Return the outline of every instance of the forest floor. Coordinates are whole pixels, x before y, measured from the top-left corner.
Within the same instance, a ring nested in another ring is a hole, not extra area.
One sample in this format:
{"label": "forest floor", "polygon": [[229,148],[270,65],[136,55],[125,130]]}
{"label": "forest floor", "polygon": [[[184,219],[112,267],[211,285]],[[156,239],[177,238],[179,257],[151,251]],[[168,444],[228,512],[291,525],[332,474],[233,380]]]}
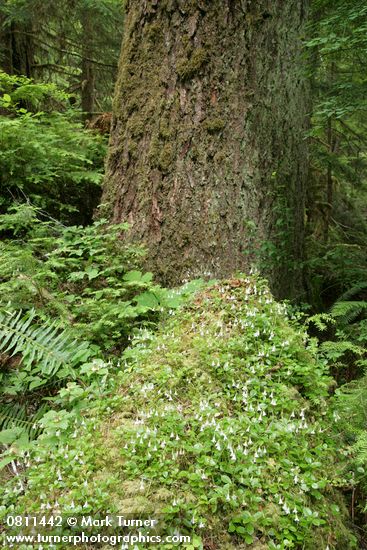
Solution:
{"label": "forest floor", "polygon": [[[60,424],[48,427],[40,440],[27,472],[27,488],[13,501],[12,514],[35,514],[42,508],[66,516],[116,514],[131,518],[155,518],[159,523],[154,533],[162,537],[184,535],[191,537],[191,541],[179,544],[179,548],[215,550],[246,548],[256,549],[317,548],[356,548],[343,499],[337,488],[343,476],[343,462],[337,433],[332,427],[335,421],[329,389],[332,381],[324,365],[318,359],[313,343],[285,306],[274,301],[264,282],[255,276],[220,282],[199,292],[185,307],[169,313],[162,321],[157,333],[141,330],[123,354],[120,367],[108,389],[90,403],[81,424],[66,422],[60,435]],[[169,549],[178,546],[162,541],[157,547]],[[89,528],[89,535],[101,532],[100,527]],[[155,547],[138,543],[135,548]]]}

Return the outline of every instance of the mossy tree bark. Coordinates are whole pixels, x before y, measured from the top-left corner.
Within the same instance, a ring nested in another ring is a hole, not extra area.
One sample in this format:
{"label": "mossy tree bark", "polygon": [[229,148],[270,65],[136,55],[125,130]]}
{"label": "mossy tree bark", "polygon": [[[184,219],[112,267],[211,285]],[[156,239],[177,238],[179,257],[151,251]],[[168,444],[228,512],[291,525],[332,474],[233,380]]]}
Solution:
{"label": "mossy tree bark", "polygon": [[245,270],[259,257],[254,248],[261,246],[267,258],[265,269],[277,296],[294,296],[301,287],[299,261],[302,257],[305,184],[307,180],[307,143],[304,136],[307,125],[308,91],[302,75],[301,35],[306,16],[307,0],[128,0],[124,35],[115,100],[103,201],[114,222],[126,220],[132,224],[128,238],[146,243],[149,251],[148,264],[165,284],[174,285],[184,279],[207,274],[213,277],[228,276],[236,270]]}

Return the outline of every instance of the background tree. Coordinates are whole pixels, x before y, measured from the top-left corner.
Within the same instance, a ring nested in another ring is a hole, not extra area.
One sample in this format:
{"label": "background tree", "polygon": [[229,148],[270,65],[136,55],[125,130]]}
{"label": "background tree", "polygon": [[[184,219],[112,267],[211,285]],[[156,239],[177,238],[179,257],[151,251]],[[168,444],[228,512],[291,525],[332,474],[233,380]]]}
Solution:
{"label": "background tree", "polygon": [[311,271],[309,301],[319,308],[328,306],[344,292],[366,280],[366,237],[367,233],[366,214],[367,141],[366,137],[367,123],[366,113],[367,81],[366,77],[367,55],[367,4],[360,0],[339,0],[335,2],[328,0],[318,0],[313,3],[313,23],[310,30],[311,36],[307,44],[310,54],[310,78],[312,83],[313,109],[311,136],[311,149],[312,169],[307,203],[308,219],[308,258]]}
{"label": "background tree", "polygon": [[302,287],[299,264],[302,256],[305,183],[307,179],[307,144],[303,134],[307,128],[308,92],[302,73],[300,34],[306,17],[307,2],[291,1],[230,2],[197,0],[193,2],[169,1],[144,3],[132,0],[127,3],[126,22],[115,101],[112,134],[103,201],[108,204],[113,221],[128,220],[131,224],[130,238],[145,242],[149,248],[149,264],[164,283],[175,284],[184,279],[206,274],[222,277],[239,269],[247,269],[252,262],[259,263],[259,256],[277,294],[292,296]]}
{"label": "background tree", "polygon": [[15,201],[31,203],[46,216],[50,215],[66,223],[91,223],[93,212],[97,205],[100,197],[103,163],[105,152],[105,138],[98,133],[85,129],[80,120],[80,112],[68,106],[69,96],[52,84],[36,83],[23,76],[9,75],[0,71],[0,214],[4,213]]}
{"label": "background tree", "polygon": [[46,82],[53,82],[75,95],[86,115],[109,110],[122,34],[122,0],[58,0],[49,3],[38,0],[0,0],[0,67],[9,74],[22,75]]}

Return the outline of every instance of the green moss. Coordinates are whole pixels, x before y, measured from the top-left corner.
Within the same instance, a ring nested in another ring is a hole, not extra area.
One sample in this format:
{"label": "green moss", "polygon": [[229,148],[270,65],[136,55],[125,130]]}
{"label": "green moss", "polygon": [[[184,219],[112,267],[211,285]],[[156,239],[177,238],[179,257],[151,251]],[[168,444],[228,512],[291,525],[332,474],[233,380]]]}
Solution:
{"label": "green moss", "polygon": [[140,113],[136,113],[130,117],[127,124],[127,128],[130,133],[131,136],[136,137],[143,135],[146,127],[146,123],[144,118]]}
{"label": "green moss", "polygon": [[189,151],[190,157],[193,161],[196,161],[199,157],[199,152],[198,148],[194,145],[192,145]]}
{"label": "green moss", "polygon": [[138,149],[138,145],[137,142],[130,138],[129,143],[128,151],[131,158],[136,158]]}
{"label": "green moss", "polygon": [[153,23],[148,26],[147,27],[147,35],[148,39],[154,42],[156,42],[159,37],[162,33],[161,23],[157,22]]}
{"label": "green moss", "polygon": [[172,135],[172,129],[168,117],[162,117],[162,118],[160,122],[159,135],[164,139],[169,139]]}
{"label": "green moss", "polygon": [[204,123],[203,123],[206,130],[210,133],[214,133],[219,132],[224,129],[224,128],[226,124],[224,120],[218,117],[219,118],[209,118],[205,119]]}
{"label": "green moss", "polygon": [[[166,316],[157,334],[138,333],[132,346],[123,353],[123,366],[115,375],[114,390],[91,407],[75,437],[58,437],[50,448],[42,440],[32,456],[24,494],[7,492],[3,501],[14,516],[39,510],[42,493],[52,507],[58,501],[62,514],[71,515],[71,503],[75,504],[72,515],[111,510],[133,515],[164,512],[169,527],[176,526],[180,532],[201,537],[207,532],[217,549],[305,548],[353,549],[357,547],[349,530],[345,509],[330,486],[341,479],[338,475],[340,452],[338,445],[329,432],[332,415],[327,406],[330,379],[312,346],[305,351],[305,332],[287,317],[286,307],[274,301],[264,282],[256,277],[241,277],[204,288],[186,307]],[[74,458],[83,452],[83,463]],[[60,469],[61,481],[54,473]],[[202,520],[205,530],[197,527]]]}
{"label": "green moss", "polygon": [[165,9],[166,11],[170,13],[174,11],[177,9],[175,0],[158,0],[160,1],[161,9]]}
{"label": "green moss", "polygon": [[[202,2],[199,0],[185,0],[180,7],[185,14],[187,17],[187,15],[196,13],[199,7],[203,9]],[[167,12],[178,11],[177,6],[177,1],[173,0],[159,0],[160,8],[166,10]]]}
{"label": "green moss", "polygon": [[150,164],[153,167],[157,167],[159,164],[159,159],[161,151],[162,146],[162,142],[159,138],[158,134],[153,134],[152,138],[151,138],[148,156]]}
{"label": "green moss", "polygon": [[185,80],[193,77],[198,74],[203,67],[208,61],[208,54],[205,48],[200,47],[195,49],[194,49],[190,57],[181,59],[178,61],[176,69],[177,73],[182,80]]}
{"label": "green moss", "polygon": [[[169,142],[164,143],[161,138],[162,136],[162,129],[160,129],[159,132],[154,133],[150,143],[149,154],[148,153],[150,165],[153,167],[158,167],[163,173],[168,172],[171,166],[172,162],[174,158],[174,149],[171,143]],[[165,138],[169,137],[169,132],[167,131]],[[164,134],[164,128],[163,131]]]}
{"label": "green moss", "polygon": [[141,108],[141,104],[136,97],[132,97],[126,104],[126,108],[128,116],[129,115],[133,112]]}
{"label": "green moss", "polygon": [[226,154],[221,150],[215,154],[213,159],[216,164],[222,164],[226,159]]}
{"label": "green moss", "polygon": [[168,171],[172,163],[174,156],[174,150],[173,146],[169,143],[166,143],[160,152],[159,159],[159,165],[160,169],[164,172]]}

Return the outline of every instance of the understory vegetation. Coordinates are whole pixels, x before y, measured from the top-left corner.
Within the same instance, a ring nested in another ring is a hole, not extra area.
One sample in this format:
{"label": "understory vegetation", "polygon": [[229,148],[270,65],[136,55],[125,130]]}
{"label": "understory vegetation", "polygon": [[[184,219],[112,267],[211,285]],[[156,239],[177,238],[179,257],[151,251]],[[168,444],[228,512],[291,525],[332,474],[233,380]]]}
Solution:
{"label": "understory vegetation", "polygon": [[[159,535],[181,533],[192,538],[181,548],[274,550],[301,549],[350,550],[366,547],[367,443],[367,323],[366,120],[367,8],[364,1],[315,0],[304,46],[312,92],[311,127],[306,137],[311,145],[311,171],[307,194],[305,257],[302,266],[304,290],[299,304],[275,301],[260,270],[265,266],[268,273],[286,250],[287,226],[281,206],[278,213],[278,246],[265,240],[256,248],[259,272],[233,274],[232,279],[211,281],[196,279],[174,289],[163,288],[145,268],[145,247],[128,242],[129,223],[112,224],[101,216],[100,202],[112,93],[123,18],[119,1],[76,1],[70,22],[63,14],[72,5],[66,0],[55,2],[55,11],[36,0],[5,0],[0,3],[0,459],[1,498],[0,517],[47,514],[103,516],[122,512],[133,517],[157,516]],[[32,60],[22,64],[17,56],[26,50],[32,54]],[[54,534],[76,533],[70,529],[51,526]],[[249,231],[256,242],[256,222],[249,222]],[[177,547],[163,542],[159,548]]]}
{"label": "understory vegetation", "polygon": [[[27,450],[27,489],[25,493],[19,477],[13,477],[5,487],[3,498],[7,505],[3,513],[36,513],[38,506],[65,514],[102,510],[113,513],[121,510],[136,517],[152,514],[162,517],[159,528],[161,533],[178,531],[191,534],[194,545],[183,545],[184,549],[207,547],[212,539],[220,548],[239,548],[256,543],[272,548],[291,548],[301,544],[309,550],[328,542],[339,548],[356,548],[355,536],[347,529],[347,513],[343,501],[337,494],[337,486],[348,481],[343,469],[345,452],[335,427],[337,415],[330,403],[329,389],[332,383],[326,363],[318,358],[316,344],[293,318],[288,318],[286,306],[276,303],[262,280],[254,276],[222,282],[205,288],[189,301],[184,309],[165,312],[158,333],[140,328],[116,365],[95,361],[82,368],[89,378],[88,387],[72,382],[61,391],[56,401],[64,410],[47,413],[41,420],[44,430],[36,445]],[[80,420],[81,403],[92,398],[91,403]]]}

